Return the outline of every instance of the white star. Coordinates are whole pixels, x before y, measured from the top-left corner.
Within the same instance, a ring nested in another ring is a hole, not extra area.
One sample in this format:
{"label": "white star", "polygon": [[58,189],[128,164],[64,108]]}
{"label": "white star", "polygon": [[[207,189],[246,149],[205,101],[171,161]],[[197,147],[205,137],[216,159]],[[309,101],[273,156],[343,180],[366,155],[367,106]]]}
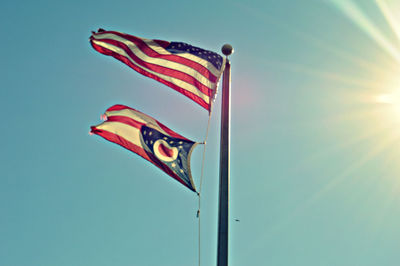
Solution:
{"label": "white star", "polygon": [[174,167],[177,165],[174,163],[172,163],[171,166]]}

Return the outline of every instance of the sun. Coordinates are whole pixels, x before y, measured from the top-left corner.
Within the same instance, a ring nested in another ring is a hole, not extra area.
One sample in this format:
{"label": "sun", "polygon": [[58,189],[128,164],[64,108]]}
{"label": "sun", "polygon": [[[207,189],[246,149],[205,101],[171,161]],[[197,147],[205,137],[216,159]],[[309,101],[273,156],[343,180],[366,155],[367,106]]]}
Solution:
{"label": "sun", "polygon": [[379,103],[388,105],[395,109],[399,109],[400,105],[400,88],[399,91],[396,91],[392,93],[389,93],[381,94],[376,97],[376,101]]}
{"label": "sun", "polygon": [[[385,119],[389,120],[392,123],[400,123],[400,79],[399,77],[396,81],[391,84],[388,89],[383,92],[376,95],[375,97],[375,101],[377,104],[384,112]],[[399,76],[400,77],[400,73]]]}

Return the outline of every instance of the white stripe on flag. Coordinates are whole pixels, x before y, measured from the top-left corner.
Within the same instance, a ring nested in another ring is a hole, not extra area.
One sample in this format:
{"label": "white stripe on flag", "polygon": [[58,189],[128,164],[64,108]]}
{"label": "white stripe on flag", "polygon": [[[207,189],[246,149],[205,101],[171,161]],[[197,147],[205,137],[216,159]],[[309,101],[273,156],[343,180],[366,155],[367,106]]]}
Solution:
{"label": "white stripe on flag", "polygon": [[[215,68],[213,64],[208,61],[196,56],[189,53],[180,53],[174,55],[179,56],[188,59],[201,65],[208,69],[211,73],[217,77],[219,77],[223,69],[219,70]],[[138,38],[145,42],[149,47],[150,48],[156,52],[163,55],[171,55],[172,53],[166,50],[158,44],[152,40],[151,39],[147,39],[136,37]],[[105,34],[93,35],[94,38],[98,40],[103,39],[113,39],[127,44],[129,44],[125,42],[130,42],[130,41],[124,38],[114,34],[110,33],[103,33]],[[223,61],[223,66],[225,65]]]}
{"label": "white stripe on flag", "polygon": [[166,132],[159,126],[156,120],[144,114],[137,111],[135,111],[131,109],[120,109],[122,110],[111,111],[107,111],[105,112],[106,116],[110,117],[115,116],[122,116],[130,118],[140,123],[143,123],[147,125],[147,126],[152,125],[157,130],[166,135],[171,136]]}
{"label": "white stripe on flag", "polygon": [[96,125],[96,129],[101,129],[120,136],[132,143],[140,147],[142,147],[142,145],[140,139],[140,131],[139,129],[123,123],[117,122],[108,122],[106,121],[101,124],[97,126]]}
{"label": "white stripe on flag", "polygon": [[[191,76],[210,89],[214,89],[215,83],[211,81],[203,75],[194,69],[183,64],[172,61],[166,59],[154,57],[149,56],[142,51],[136,44],[119,36],[115,35],[110,38],[101,38],[104,39],[111,39],[122,43],[128,46],[132,53],[142,60],[146,62],[151,64],[155,64],[160,66],[165,67],[185,73],[189,73],[194,72]],[[155,44],[149,44],[147,41],[146,43],[149,48],[154,48],[151,46],[157,45],[158,47],[164,49],[152,41]],[[163,50],[166,52],[168,51]],[[108,34],[103,34],[106,35]]]}
{"label": "white stripe on flag", "polygon": [[137,64],[134,60],[132,60],[125,50],[122,49],[113,45],[99,41],[93,40],[93,41],[96,45],[101,46],[114,52],[128,59],[130,62],[138,67],[143,69],[148,72],[165,80],[173,83],[178,86],[199,97],[205,101],[206,103],[210,103],[210,97],[204,94],[198,89],[194,86],[186,82],[179,79],[175,78],[155,72]]}

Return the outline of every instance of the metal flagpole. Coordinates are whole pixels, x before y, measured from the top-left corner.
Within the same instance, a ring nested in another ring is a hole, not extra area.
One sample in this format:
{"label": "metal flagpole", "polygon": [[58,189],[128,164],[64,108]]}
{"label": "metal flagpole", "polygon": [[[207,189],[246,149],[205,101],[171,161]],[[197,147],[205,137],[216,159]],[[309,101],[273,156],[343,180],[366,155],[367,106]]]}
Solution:
{"label": "metal flagpole", "polygon": [[219,209],[218,232],[218,243],[217,266],[228,266],[228,236],[229,214],[229,179],[230,145],[230,63],[227,57],[233,53],[232,45],[226,44],[222,48],[222,52],[226,57],[226,63],[223,78],[222,94],[221,117],[221,128],[220,151],[220,175],[219,198]]}

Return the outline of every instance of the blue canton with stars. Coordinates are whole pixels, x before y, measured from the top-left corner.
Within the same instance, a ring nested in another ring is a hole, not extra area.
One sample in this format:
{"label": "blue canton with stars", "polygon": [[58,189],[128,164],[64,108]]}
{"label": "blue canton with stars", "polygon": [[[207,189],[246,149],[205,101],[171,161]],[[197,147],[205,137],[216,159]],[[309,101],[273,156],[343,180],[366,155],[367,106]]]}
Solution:
{"label": "blue canton with stars", "polygon": [[208,61],[214,65],[218,70],[221,70],[221,67],[223,62],[223,58],[219,54],[190,45],[185,43],[179,42],[171,42],[165,49],[171,53],[175,54],[182,53],[189,53]]}
{"label": "blue canton with stars", "polygon": [[178,154],[176,159],[170,162],[161,161],[166,165],[177,175],[194,191],[194,189],[192,186],[190,178],[188,156],[195,142],[188,140],[178,138],[174,138],[163,134],[157,130],[146,126],[142,126],[140,131],[141,131],[143,142],[143,147],[146,147],[145,151],[149,152],[157,157],[154,151],[154,144],[156,141],[161,139],[167,142],[170,147],[176,147],[178,150]]}

